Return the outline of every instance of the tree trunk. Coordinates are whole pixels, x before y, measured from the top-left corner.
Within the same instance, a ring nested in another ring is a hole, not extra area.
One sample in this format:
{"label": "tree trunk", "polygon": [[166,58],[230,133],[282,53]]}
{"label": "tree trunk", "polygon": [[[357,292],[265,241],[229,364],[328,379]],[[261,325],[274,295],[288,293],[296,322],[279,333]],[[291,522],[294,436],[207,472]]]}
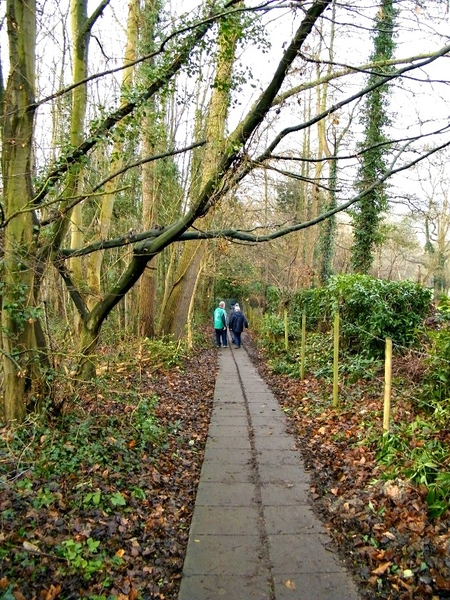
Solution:
{"label": "tree trunk", "polygon": [[[201,181],[203,187],[214,174],[217,167],[218,159],[224,148],[224,136],[230,101],[230,92],[236,45],[242,30],[238,21],[235,16],[229,19],[222,21],[219,32],[218,45],[218,54],[215,81],[211,98],[207,122],[207,133],[208,145],[202,157],[203,163]],[[184,246],[182,254],[173,285],[170,291],[161,321],[163,330],[174,335],[176,339],[180,339],[184,333],[193,294],[198,284],[198,280],[205,255],[207,244],[200,242],[193,242]],[[213,212],[204,219],[205,230],[213,221],[214,217]]]}
{"label": "tree trunk", "polygon": [[[156,298],[158,257],[154,259],[150,267],[146,268],[141,278],[139,292],[139,336],[151,338],[155,336],[155,306]],[[157,222],[158,185],[156,179],[156,165],[151,162],[142,165],[142,222],[144,230],[152,228]],[[156,130],[157,112],[155,99],[151,98],[149,102],[143,122],[141,138],[141,153],[143,157],[148,156],[155,152],[158,136]],[[157,0],[146,0],[144,5],[142,29],[142,44],[146,52],[154,51],[155,24],[158,18],[159,4]],[[141,75],[145,78],[145,70]],[[149,64],[153,64],[152,60]]]}
{"label": "tree trunk", "polygon": [[35,69],[36,7],[34,1],[9,0],[7,5],[8,32],[10,51],[10,70],[5,97],[5,113],[15,117],[6,119],[3,131],[3,152],[2,159],[4,214],[6,221],[4,244],[4,261],[5,269],[3,283],[2,314],[2,334],[4,382],[4,413],[7,421],[22,421],[25,415],[25,393],[29,386],[31,372],[37,364],[34,324],[38,316],[34,303],[34,265],[35,247],[33,214],[30,210],[33,198],[32,181],[32,145],[35,104]]}
{"label": "tree trunk", "polygon": [[[82,323],[81,340],[81,357],[77,367],[77,376],[83,380],[87,380],[95,376],[95,363],[94,354],[98,343],[101,326],[114,307],[119,303],[141,277],[144,270],[151,258],[138,252],[137,255],[133,256],[124,272],[117,282],[109,291],[105,296],[89,313],[85,313]],[[77,302],[78,291],[72,290],[72,298],[76,304]]]}
{"label": "tree trunk", "polygon": [[[363,151],[356,186],[359,191],[364,191],[386,173],[386,156],[389,151],[385,129],[390,123],[387,108],[387,96],[389,89],[388,84],[384,84],[367,95],[363,121],[365,126],[364,137],[364,142],[360,147]],[[359,201],[353,215],[354,231],[354,242],[352,248],[352,265],[355,272],[368,274],[373,262],[375,249],[380,240],[380,225],[383,218],[383,213],[388,209],[388,196],[385,182],[370,191]],[[389,61],[393,56],[395,48],[395,31],[397,12],[396,3],[392,0],[381,0],[380,7],[376,20],[373,59]],[[369,83],[373,83],[380,79],[380,75],[374,72],[369,79]]]}
{"label": "tree trunk", "polygon": [[[71,16],[71,25],[73,44],[72,54],[73,72],[73,82],[76,83],[86,78],[89,41],[90,30],[86,27],[87,21],[87,0],[71,0],[70,10]],[[77,147],[83,139],[87,100],[87,92],[85,83],[76,86],[72,92],[72,100],[70,130],[70,142],[72,146]],[[70,247],[75,248],[83,246],[83,240],[82,205],[78,204],[67,214],[71,221],[65,225],[70,227]],[[69,170],[65,197],[72,198],[82,192],[82,180],[83,166],[78,166]],[[72,279],[77,286],[82,287],[84,280],[81,258],[73,258],[70,262],[70,267],[72,274]],[[82,327],[79,313],[74,312],[74,325],[75,331],[80,332]]]}
{"label": "tree trunk", "polygon": [[[155,311],[157,263],[158,257],[155,257],[151,265],[145,269],[140,282],[139,299],[139,334],[144,337],[152,338],[155,334]],[[142,166],[142,194],[143,214],[142,216],[144,229],[150,229],[156,222],[156,206],[157,198],[155,193],[156,185],[154,174],[155,170],[155,166],[152,162]],[[142,141],[142,152],[144,156],[151,154],[152,148],[149,142],[151,128],[148,117],[144,119],[144,134]]]}
{"label": "tree trunk", "polygon": [[[128,9],[127,30],[127,41],[124,59],[125,67],[122,72],[122,107],[126,102],[126,98],[132,86],[134,67],[129,65],[136,57],[136,50],[138,38],[139,4],[138,0],[130,0]],[[115,196],[114,192],[117,187],[117,180],[116,178],[105,183],[105,193],[101,200],[101,206],[97,228],[97,234],[91,242],[107,239],[110,229]],[[103,262],[103,251],[97,251],[92,254],[88,262],[87,269],[88,294],[86,302],[88,309],[92,309],[102,296],[101,275],[101,270]],[[124,146],[122,137],[118,137],[113,144],[112,155],[109,171],[113,173],[119,171],[123,165]]]}
{"label": "tree trunk", "polygon": [[166,303],[164,309],[163,319],[161,329],[161,334],[172,334],[178,340],[182,338],[185,332],[185,328],[192,294],[197,284],[197,277],[199,273],[202,262],[204,250],[206,244],[201,242],[190,242],[184,245],[182,256],[177,269],[177,278],[172,286]]}

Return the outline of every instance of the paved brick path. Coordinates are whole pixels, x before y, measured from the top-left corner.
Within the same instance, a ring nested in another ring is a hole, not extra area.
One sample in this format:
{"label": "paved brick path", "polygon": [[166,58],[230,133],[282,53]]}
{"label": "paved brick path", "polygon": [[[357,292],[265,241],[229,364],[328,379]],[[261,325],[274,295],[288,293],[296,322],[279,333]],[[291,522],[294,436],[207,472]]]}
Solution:
{"label": "paved brick path", "polygon": [[285,418],[276,400],[253,366],[245,349],[224,348],[219,351],[220,370],[216,382],[213,412],[193,517],[178,600],[359,600],[356,587],[330,546],[331,541],[308,503],[309,480],[293,436],[285,433]]}

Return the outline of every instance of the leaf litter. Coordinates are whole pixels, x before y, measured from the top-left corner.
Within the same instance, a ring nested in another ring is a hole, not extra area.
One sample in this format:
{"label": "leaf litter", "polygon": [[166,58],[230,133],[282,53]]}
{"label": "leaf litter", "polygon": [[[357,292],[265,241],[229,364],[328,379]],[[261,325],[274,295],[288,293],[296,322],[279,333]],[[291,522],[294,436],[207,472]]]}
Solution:
{"label": "leaf litter", "polygon": [[[26,447],[12,449],[11,430],[0,429],[0,599],[5,600],[102,599],[135,600],[176,600],[178,592],[210,418],[217,365],[215,351],[203,350],[177,367],[152,369],[150,362],[141,369],[131,368],[107,373],[110,392],[81,394],[76,407],[80,417],[77,437],[72,434],[62,445],[56,435],[56,424],[48,427],[35,444],[54,449],[54,456],[49,452],[49,469],[35,469]],[[394,600],[442,600],[450,597],[450,521],[448,512],[432,521],[428,515],[425,490],[404,480],[383,481],[373,448],[360,444],[362,415],[352,406],[316,408],[315,403],[324,393],[316,379],[300,381],[271,373],[262,357],[250,343],[247,349],[287,415],[288,429],[296,438],[311,479],[311,503],[327,527],[334,546],[357,581],[362,598]],[[379,399],[363,399],[365,427],[380,426]],[[71,466],[64,474],[51,467],[51,459]],[[132,390],[134,402],[124,404],[120,399],[122,390]],[[138,428],[132,417],[139,410],[150,419],[140,418]],[[75,460],[86,445],[92,456]],[[158,399],[153,404],[141,400],[149,397]],[[285,581],[286,588],[292,589],[290,580]]]}
{"label": "leaf litter", "polygon": [[[370,430],[382,432],[382,394],[358,398],[354,391],[346,398],[341,398],[339,408],[332,408],[332,388],[313,378],[296,380],[284,375],[274,374],[256,348],[250,346],[252,358],[261,375],[272,389],[286,415],[289,432],[295,436],[311,479],[311,499],[314,510],[325,524],[336,549],[357,583],[362,598],[369,600],[442,600],[450,598],[450,510],[436,518],[430,518],[427,501],[427,488],[423,485],[415,485],[406,479],[386,480],[372,444],[365,445],[362,441]],[[395,402],[397,418],[413,420],[414,409],[405,397]],[[441,442],[450,447],[450,430],[442,434]]]}
{"label": "leaf litter", "polygon": [[[204,349],[178,367],[154,370],[149,366],[138,373],[134,368],[119,373],[111,371],[107,376],[110,393],[86,393],[78,398],[78,438],[70,428],[70,437],[63,444],[57,434],[58,424],[54,423],[42,434],[37,444],[47,450],[48,466],[35,469],[26,449],[12,451],[12,433],[6,427],[0,431],[0,599],[50,600],[54,598],[75,599],[173,599],[177,596],[210,419],[217,364],[216,353]],[[130,403],[120,401],[128,390],[132,390]],[[67,465],[66,473],[61,473],[53,462]],[[136,410],[143,413],[136,419]]]}

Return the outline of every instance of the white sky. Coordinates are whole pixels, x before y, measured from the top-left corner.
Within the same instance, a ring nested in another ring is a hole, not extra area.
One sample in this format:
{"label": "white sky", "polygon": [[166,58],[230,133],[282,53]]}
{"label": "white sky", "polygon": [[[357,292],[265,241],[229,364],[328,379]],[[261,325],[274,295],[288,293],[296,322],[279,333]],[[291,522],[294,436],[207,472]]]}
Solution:
{"label": "white sky", "polygon": [[[391,110],[393,114],[393,135],[401,137],[419,132],[427,132],[448,123],[450,111],[449,74],[449,57],[438,59],[424,71],[411,73],[415,79],[405,79],[394,84],[391,99]],[[283,48],[300,21],[302,14],[298,9],[295,16],[289,7],[270,11],[267,16],[267,33],[273,47],[269,54],[263,54],[260,49],[250,45],[246,47],[240,58],[245,65],[252,70],[254,80],[245,84],[230,118],[230,130],[253,103],[260,89],[266,84],[282,53]],[[420,9],[414,0],[399,0],[401,32],[397,40],[397,56],[404,57],[436,50],[450,42],[449,12],[446,3],[426,2],[427,10]],[[61,59],[63,48],[70,43],[61,22],[67,21],[68,0],[47,0],[39,7],[47,14],[39,31],[38,63],[41,74],[41,94],[46,95],[53,86],[55,77],[63,76],[66,84],[70,82],[70,64],[68,58],[64,64]],[[340,63],[358,66],[364,63],[372,51],[370,32],[371,21],[377,2],[369,0],[351,0],[347,4],[348,10],[338,9],[337,18],[335,60]],[[121,65],[126,21],[126,3],[122,0],[112,0],[94,29],[90,48],[92,73]],[[102,80],[101,85],[90,84],[91,96],[97,105],[101,103],[107,108],[117,102],[117,84],[118,76]],[[271,116],[274,120],[269,131],[277,131],[282,127],[300,122],[304,105],[308,97],[308,93],[303,95],[301,105],[292,100],[277,118],[272,111]],[[351,76],[334,81],[329,88],[329,105],[346,97],[362,85],[365,76]],[[49,106],[39,110],[46,123],[39,130],[42,136],[36,141],[45,153],[49,149]],[[286,140],[281,147],[301,150],[303,134],[299,134]],[[199,2],[178,0],[172,3],[178,12],[191,11]],[[393,181],[406,190],[411,187],[411,178],[402,174]],[[193,113],[185,110],[185,123],[179,130],[190,131],[193,121]],[[340,129],[346,125],[348,109],[344,108],[338,112]],[[305,52],[313,53],[318,40],[316,35],[305,47]],[[344,153],[354,148],[357,137],[348,137]],[[6,57],[5,34],[0,37],[3,62]],[[307,72],[297,74],[298,84],[309,76]],[[97,6],[97,2],[89,2],[90,11]],[[5,1],[0,4],[0,11],[5,11]],[[326,58],[325,47],[321,55]],[[332,14],[327,10],[326,18]],[[353,169],[348,171],[350,179]]]}

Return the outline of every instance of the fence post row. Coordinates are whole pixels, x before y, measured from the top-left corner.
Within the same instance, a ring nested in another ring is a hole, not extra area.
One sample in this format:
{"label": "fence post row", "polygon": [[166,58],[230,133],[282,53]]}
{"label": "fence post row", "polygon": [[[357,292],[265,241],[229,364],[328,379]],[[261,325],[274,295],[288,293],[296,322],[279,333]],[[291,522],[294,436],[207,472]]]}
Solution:
{"label": "fence post row", "polygon": [[[392,356],[392,338],[386,338],[385,357],[385,373],[384,396],[383,425],[384,432],[389,432],[390,424],[391,388]],[[339,310],[334,314],[334,322],[333,331],[334,335],[333,352],[333,396],[332,404],[335,408],[339,403],[338,393],[338,388],[339,380],[338,376],[339,356],[339,341],[340,323]],[[303,380],[305,375],[305,360],[306,338],[306,310],[302,312],[301,332],[300,363],[300,379]],[[285,344],[286,350],[288,350],[288,311],[285,307],[284,314],[284,322]]]}

